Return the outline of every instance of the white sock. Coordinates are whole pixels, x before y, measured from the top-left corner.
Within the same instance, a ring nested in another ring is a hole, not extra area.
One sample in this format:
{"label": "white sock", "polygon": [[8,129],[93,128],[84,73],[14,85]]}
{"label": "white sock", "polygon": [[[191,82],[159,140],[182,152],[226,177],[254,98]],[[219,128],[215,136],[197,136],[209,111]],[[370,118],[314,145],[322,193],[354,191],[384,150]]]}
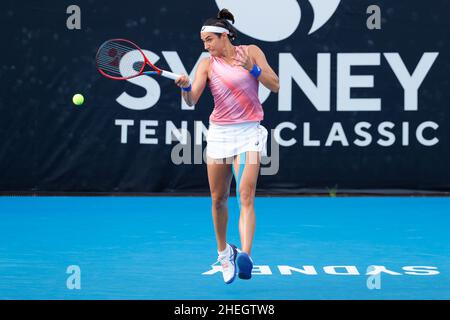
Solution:
{"label": "white sock", "polygon": [[218,254],[224,256],[222,255],[226,255],[228,253],[229,249],[229,247],[230,247],[228,243],[227,242],[225,250],[221,251],[218,251]]}

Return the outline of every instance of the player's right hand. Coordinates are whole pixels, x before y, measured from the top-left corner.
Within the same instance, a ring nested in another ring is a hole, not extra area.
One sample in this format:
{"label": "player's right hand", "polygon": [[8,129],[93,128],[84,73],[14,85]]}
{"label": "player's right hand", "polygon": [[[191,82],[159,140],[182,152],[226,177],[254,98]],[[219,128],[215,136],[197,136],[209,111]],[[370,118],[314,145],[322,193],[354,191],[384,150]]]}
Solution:
{"label": "player's right hand", "polygon": [[185,74],[183,74],[175,80],[175,84],[180,87],[182,88],[186,88],[189,87],[190,83],[190,81],[189,77]]}

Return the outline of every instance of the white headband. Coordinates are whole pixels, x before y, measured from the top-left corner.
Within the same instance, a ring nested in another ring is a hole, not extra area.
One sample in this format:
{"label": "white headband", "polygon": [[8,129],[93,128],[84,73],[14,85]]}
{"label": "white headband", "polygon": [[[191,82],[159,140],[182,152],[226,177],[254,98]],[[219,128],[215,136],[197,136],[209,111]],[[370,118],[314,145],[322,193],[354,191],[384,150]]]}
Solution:
{"label": "white headband", "polygon": [[225,33],[229,34],[229,30],[226,29],[221,27],[215,26],[203,26],[201,30],[201,32],[206,32],[221,33],[225,32]]}

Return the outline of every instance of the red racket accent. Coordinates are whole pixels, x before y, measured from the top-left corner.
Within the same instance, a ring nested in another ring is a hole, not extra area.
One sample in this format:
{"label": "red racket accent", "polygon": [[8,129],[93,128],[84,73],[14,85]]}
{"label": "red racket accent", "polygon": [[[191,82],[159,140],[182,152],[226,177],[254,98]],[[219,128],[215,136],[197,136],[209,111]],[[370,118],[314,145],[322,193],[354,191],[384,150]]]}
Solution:
{"label": "red racket accent", "polygon": [[[96,57],[96,64],[100,73],[106,77],[117,80],[126,80],[143,74],[146,64],[150,66],[154,71],[150,73],[156,73],[160,75],[162,71],[151,63],[147,58],[143,52],[137,45],[130,41],[125,39],[112,39],[103,43],[98,50]],[[124,56],[133,51],[137,51],[140,53],[133,65],[132,72],[124,76],[120,68],[120,62]]]}
{"label": "red racket accent", "polygon": [[[151,63],[140,48],[136,44],[129,40],[125,39],[113,39],[105,42],[101,45],[96,55],[96,65],[100,73],[105,77],[116,80],[125,80],[145,74],[146,75],[152,75],[157,74],[170,79],[174,80],[178,79],[181,75],[160,69]],[[151,69],[150,71],[144,71],[147,64]],[[122,59],[124,59],[131,59],[128,61]]]}

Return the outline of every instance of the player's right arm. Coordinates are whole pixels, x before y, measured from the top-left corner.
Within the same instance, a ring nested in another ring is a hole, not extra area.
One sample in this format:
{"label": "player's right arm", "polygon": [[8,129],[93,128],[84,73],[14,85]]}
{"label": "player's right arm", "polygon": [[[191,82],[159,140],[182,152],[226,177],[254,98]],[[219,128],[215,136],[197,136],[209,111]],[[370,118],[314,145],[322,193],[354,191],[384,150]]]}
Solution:
{"label": "player's right arm", "polygon": [[[210,62],[210,58],[203,58],[200,62],[196,70],[194,82],[192,84],[192,91],[186,91],[182,90],[182,94],[183,98],[188,105],[191,106],[195,105],[198,101],[205,88],[208,78],[208,73]],[[189,87],[190,81],[187,75],[184,74],[175,80],[175,84],[182,88]]]}

